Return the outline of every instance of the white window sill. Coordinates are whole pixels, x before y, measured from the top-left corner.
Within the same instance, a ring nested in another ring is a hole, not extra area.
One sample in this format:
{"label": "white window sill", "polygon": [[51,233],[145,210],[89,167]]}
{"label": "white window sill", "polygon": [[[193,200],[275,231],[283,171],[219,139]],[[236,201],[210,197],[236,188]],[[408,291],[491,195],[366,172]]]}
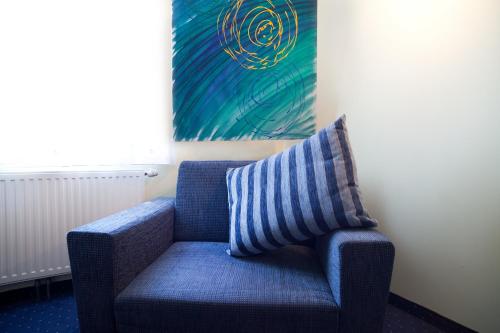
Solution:
{"label": "white window sill", "polygon": [[92,172],[115,171],[142,171],[146,172],[155,171],[158,166],[165,165],[172,165],[170,164],[164,163],[162,164],[144,164],[122,165],[95,165],[73,166],[58,166],[36,167],[4,167],[0,166],[0,174],[5,173],[13,173],[17,174],[30,173],[60,173],[83,172]]}

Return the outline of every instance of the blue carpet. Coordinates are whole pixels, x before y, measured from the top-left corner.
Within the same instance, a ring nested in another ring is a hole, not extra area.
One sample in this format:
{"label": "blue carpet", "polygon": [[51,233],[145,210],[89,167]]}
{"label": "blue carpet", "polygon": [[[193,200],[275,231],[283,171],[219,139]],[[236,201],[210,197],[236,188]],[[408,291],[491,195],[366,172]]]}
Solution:
{"label": "blue carpet", "polygon": [[[36,297],[34,293],[34,288],[29,288],[0,294],[0,333],[24,333],[33,332],[56,333],[79,333],[76,307],[73,296],[70,282],[61,282],[53,284],[51,299],[47,300],[36,301]],[[419,333],[438,333],[442,332],[433,326],[395,307],[388,305],[386,313],[386,317],[384,328],[384,333],[416,332]]]}
{"label": "blue carpet", "polygon": [[79,332],[77,314],[71,286],[69,282],[53,283],[51,300],[46,300],[36,301],[36,296],[33,288],[29,288],[0,294],[0,333],[18,333],[37,332],[54,333]]}

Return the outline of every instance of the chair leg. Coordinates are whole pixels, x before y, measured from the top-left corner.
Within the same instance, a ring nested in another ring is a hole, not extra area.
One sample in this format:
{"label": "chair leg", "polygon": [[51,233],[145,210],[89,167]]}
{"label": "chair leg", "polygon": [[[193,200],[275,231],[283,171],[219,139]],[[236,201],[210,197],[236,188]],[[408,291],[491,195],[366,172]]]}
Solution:
{"label": "chair leg", "polygon": [[51,298],[50,290],[51,286],[51,279],[50,277],[46,279],[46,295],[48,300],[52,299]]}
{"label": "chair leg", "polygon": [[37,278],[34,282],[35,291],[36,295],[36,301],[39,302],[40,300],[40,280],[38,279]]}

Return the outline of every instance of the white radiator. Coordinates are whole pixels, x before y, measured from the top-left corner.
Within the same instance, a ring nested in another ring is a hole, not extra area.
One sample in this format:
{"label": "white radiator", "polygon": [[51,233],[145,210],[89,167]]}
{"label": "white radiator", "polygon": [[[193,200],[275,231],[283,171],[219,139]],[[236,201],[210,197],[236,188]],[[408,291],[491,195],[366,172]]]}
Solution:
{"label": "white radiator", "polygon": [[144,201],[145,191],[144,171],[107,171],[102,172],[51,173],[23,174],[0,174],[0,285],[70,273],[66,241],[66,233],[73,228],[135,205]]}

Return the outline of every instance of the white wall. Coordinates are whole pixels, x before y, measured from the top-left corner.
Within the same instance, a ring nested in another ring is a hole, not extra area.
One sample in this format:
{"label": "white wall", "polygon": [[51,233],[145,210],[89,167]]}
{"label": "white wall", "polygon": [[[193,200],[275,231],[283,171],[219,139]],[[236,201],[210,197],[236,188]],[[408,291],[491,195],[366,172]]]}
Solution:
{"label": "white wall", "polygon": [[[380,220],[381,228],[395,242],[397,251],[392,286],[392,291],[471,328],[483,332],[500,332],[500,195],[500,2],[493,0],[319,0],[318,91],[317,117],[320,128],[344,112],[347,116],[365,200],[373,215]],[[218,142],[214,143],[188,143],[176,145],[177,159],[242,159],[263,157],[290,145],[286,142]],[[162,168],[163,175],[148,187],[150,195],[175,194],[175,166]]]}

